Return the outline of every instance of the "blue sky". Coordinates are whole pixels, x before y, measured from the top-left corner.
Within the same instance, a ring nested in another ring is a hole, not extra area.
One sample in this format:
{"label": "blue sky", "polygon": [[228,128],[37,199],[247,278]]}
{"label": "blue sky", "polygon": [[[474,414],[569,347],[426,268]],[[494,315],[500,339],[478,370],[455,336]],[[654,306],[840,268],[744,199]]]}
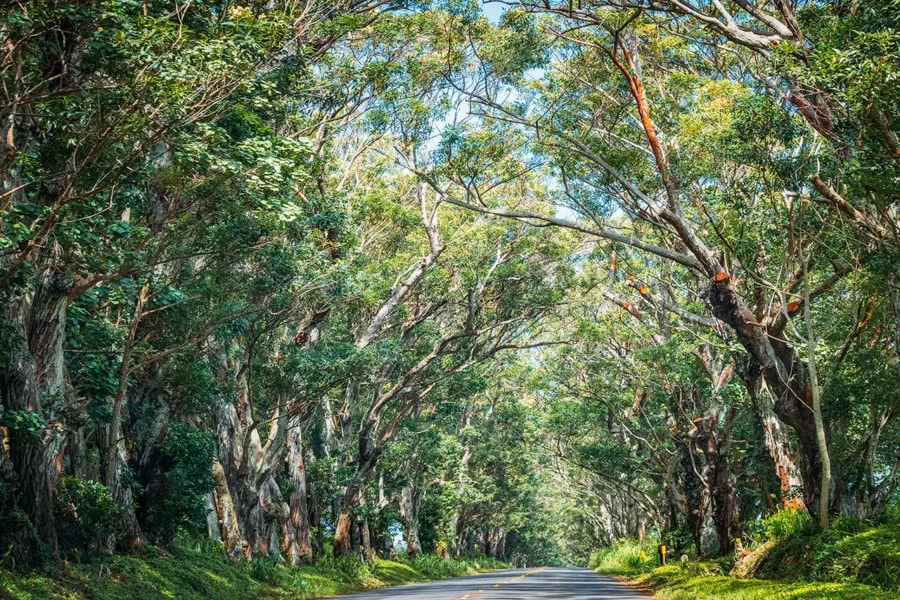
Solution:
{"label": "blue sky", "polygon": [[487,1],[483,3],[483,13],[488,20],[495,24],[498,24],[500,18],[507,7],[504,3]]}

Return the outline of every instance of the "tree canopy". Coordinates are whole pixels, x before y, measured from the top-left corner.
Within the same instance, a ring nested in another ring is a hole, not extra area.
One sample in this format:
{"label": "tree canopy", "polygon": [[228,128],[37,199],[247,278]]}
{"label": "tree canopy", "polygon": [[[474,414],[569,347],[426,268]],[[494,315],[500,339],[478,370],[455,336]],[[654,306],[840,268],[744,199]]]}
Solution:
{"label": "tree canopy", "polygon": [[584,562],[591,550],[619,538],[653,533],[699,555],[729,555],[760,519],[785,507],[808,511],[822,529],[838,514],[876,523],[896,509],[900,456],[900,22],[898,0],[831,2],[728,0],[426,1],[34,0],[0,9],[0,440],[0,549],[28,565],[52,565],[67,557],[131,551],[146,543],[167,546],[181,533],[212,537],[236,560],[277,555],[296,565],[326,555],[388,556],[395,548],[450,557],[477,551],[521,565]]}

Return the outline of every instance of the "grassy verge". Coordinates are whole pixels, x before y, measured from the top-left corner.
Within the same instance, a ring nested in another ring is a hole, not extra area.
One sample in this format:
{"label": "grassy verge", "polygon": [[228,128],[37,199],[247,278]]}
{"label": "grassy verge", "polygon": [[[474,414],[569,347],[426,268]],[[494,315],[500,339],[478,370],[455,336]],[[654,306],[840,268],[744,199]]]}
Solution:
{"label": "grassy verge", "polygon": [[677,564],[656,568],[647,574],[629,578],[637,586],[652,590],[656,598],[670,600],[888,600],[900,598],[898,595],[865,585],[827,582],[787,582],[733,577],[719,574],[716,563],[690,563],[687,569]]}
{"label": "grassy verge", "polygon": [[[900,595],[894,591],[898,574],[892,571],[893,579],[887,577],[885,567],[880,568],[878,580],[888,585],[881,588],[858,583],[864,576],[871,577],[874,565],[893,565],[891,553],[896,552],[891,543],[882,548],[872,547],[872,540],[889,539],[889,532],[870,530],[854,536],[845,537],[837,542],[840,553],[826,545],[820,546],[818,552],[809,551],[810,563],[800,570],[795,562],[793,578],[769,579],[730,576],[731,560],[679,563],[654,568],[656,544],[653,540],[642,545],[635,540],[624,540],[594,553],[589,566],[598,572],[621,577],[643,589],[652,590],[656,598],[668,600],[899,600]],[[772,552],[772,548],[787,544],[792,547],[797,543],[793,536],[767,544],[766,552]],[[642,573],[640,555],[643,548],[651,562],[646,573]],[[847,564],[865,565],[860,573],[838,566]],[[868,549],[868,558],[861,558],[863,545]],[[876,562],[871,556],[882,557]]]}
{"label": "grassy verge", "polygon": [[192,547],[184,543],[170,554],[149,548],[137,556],[119,556],[85,565],[70,565],[53,577],[0,570],[0,600],[117,600],[124,598],[147,600],[277,600],[318,598],[372,588],[431,580],[477,573],[505,567],[503,563],[482,557],[449,561],[430,556],[396,562],[377,559],[373,564],[362,564],[357,559],[323,560],[305,567],[288,567],[270,560],[259,560],[249,564],[231,563],[218,549],[200,543]]}

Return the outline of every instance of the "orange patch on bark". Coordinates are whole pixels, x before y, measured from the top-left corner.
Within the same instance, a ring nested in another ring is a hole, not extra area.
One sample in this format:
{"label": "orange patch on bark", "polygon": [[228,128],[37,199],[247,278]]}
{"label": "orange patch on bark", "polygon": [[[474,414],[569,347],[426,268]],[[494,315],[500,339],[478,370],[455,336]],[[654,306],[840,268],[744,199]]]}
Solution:
{"label": "orange patch on bark", "polygon": [[786,501],[785,504],[788,508],[796,509],[799,510],[804,508],[804,504],[801,498],[795,497],[796,498],[791,498]]}
{"label": "orange patch on bark", "polygon": [[714,275],[712,279],[714,282],[719,283],[724,282],[730,279],[730,275],[726,272],[719,272]]}
{"label": "orange patch on bark", "polygon": [[0,427],[0,450],[5,456],[9,456],[9,432],[7,427]]}
{"label": "orange patch on bark", "polygon": [[786,468],[785,469],[782,465],[778,465],[777,472],[780,483],[780,488],[782,492],[789,491],[790,487],[790,482],[789,475]]}

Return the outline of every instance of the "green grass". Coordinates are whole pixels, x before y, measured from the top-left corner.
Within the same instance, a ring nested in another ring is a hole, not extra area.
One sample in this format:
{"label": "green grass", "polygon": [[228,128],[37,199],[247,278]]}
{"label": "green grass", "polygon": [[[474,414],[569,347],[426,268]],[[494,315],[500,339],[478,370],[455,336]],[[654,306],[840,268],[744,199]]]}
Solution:
{"label": "green grass", "polygon": [[[828,531],[820,532],[809,523],[788,515],[780,515],[764,524],[761,538],[766,541],[738,561],[737,571],[754,575],[750,577],[731,577],[732,557],[706,562],[689,562],[683,565],[672,555],[668,566],[656,567],[656,540],[647,540],[642,544],[636,540],[622,540],[593,553],[589,566],[599,572],[629,579],[632,583],[653,591],[657,598],[669,600],[766,600],[881,600],[900,599],[900,541],[900,526],[893,524],[867,529],[861,524],[838,519]],[[648,572],[642,575],[640,556],[642,548],[649,558]]]}
{"label": "green grass", "polygon": [[68,565],[54,577],[0,570],[0,600],[118,600],[125,598],[140,600],[292,600],[315,598],[373,588],[472,574],[505,567],[504,563],[484,558],[472,558],[450,561],[431,556],[397,562],[377,560],[372,564],[365,564],[352,557],[340,560],[326,559],[305,567],[289,567],[270,560],[260,560],[251,564],[230,562],[219,549],[202,542],[183,544],[170,553],[148,548],[138,556],[117,556],[83,565]]}
{"label": "green grass", "polygon": [[756,563],[751,573],[763,578],[791,580],[804,579],[857,583],[874,586],[893,592],[900,592],[900,523],[867,529],[858,528],[844,519],[837,521],[828,531],[820,532],[811,527],[799,531],[788,537],[771,541],[755,556],[751,557]]}
{"label": "green grass", "polygon": [[703,564],[692,563],[690,568],[684,568],[680,565],[670,565],[657,568],[645,575],[635,577],[632,581],[639,586],[653,589],[656,598],[667,600],[888,600],[900,598],[897,594],[858,584],[826,582],[788,582],[754,579],[746,579],[714,574],[716,569],[710,569],[710,574],[697,573],[705,569]]}
{"label": "green grass", "polygon": [[642,572],[640,553],[644,550],[650,569],[656,561],[657,546],[658,540],[654,538],[648,538],[642,543],[635,539],[628,539],[618,540],[610,546],[598,550],[591,554],[588,567],[608,575],[623,576],[633,576]]}

